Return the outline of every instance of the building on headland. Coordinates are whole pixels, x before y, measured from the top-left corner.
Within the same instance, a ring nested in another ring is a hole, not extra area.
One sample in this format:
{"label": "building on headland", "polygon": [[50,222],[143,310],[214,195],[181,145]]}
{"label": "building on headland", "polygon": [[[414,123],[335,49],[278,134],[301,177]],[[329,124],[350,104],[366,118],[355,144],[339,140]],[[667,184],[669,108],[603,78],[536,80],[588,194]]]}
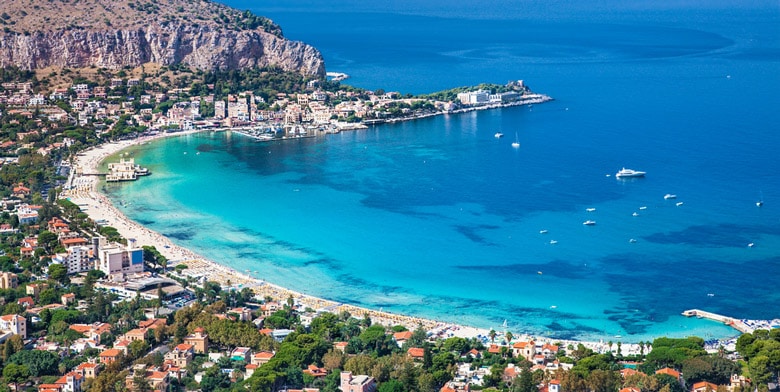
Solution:
{"label": "building on headland", "polygon": [[365,375],[353,376],[352,372],[342,371],[340,374],[340,388],[342,392],[372,392],[376,390],[377,384],[375,378]]}
{"label": "building on headland", "polygon": [[485,90],[476,90],[478,91],[463,92],[457,94],[457,98],[462,104],[467,105],[480,104],[489,102],[489,92]]}
{"label": "building on headland", "polygon": [[0,289],[13,289],[18,287],[18,278],[16,274],[9,272],[2,272],[0,275]]}

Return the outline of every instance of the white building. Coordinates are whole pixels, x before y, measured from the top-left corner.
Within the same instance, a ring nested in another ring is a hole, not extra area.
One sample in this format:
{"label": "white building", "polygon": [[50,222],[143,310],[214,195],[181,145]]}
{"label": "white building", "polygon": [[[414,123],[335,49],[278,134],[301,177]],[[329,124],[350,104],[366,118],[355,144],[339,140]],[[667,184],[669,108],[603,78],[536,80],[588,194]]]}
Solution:
{"label": "white building", "polygon": [[457,96],[458,100],[463,104],[474,104],[487,103],[489,100],[489,92],[485,90],[478,90],[476,91],[459,93]]}
{"label": "white building", "polygon": [[12,335],[20,335],[23,339],[27,338],[26,322],[26,318],[15,314],[0,316],[0,341],[3,341]]}
{"label": "white building", "polygon": [[214,101],[214,107],[215,111],[214,118],[218,119],[222,119],[225,118],[226,114],[226,104],[224,100],[220,100],[218,101]]}
{"label": "white building", "polygon": [[140,273],[144,271],[143,254],[143,250],[139,248],[134,248],[131,240],[131,245],[125,246],[120,244],[114,243],[104,246],[101,244],[98,249],[98,261],[97,268],[107,275]]}
{"label": "white building", "polygon": [[90,254],[91,248],[86,246],[75,246],[68,248],[67,253],[56,254],[52,259],[52,262],[66,266],[68,274],[74,274],[88,271],[94,269],[94,262],[93,262]]}

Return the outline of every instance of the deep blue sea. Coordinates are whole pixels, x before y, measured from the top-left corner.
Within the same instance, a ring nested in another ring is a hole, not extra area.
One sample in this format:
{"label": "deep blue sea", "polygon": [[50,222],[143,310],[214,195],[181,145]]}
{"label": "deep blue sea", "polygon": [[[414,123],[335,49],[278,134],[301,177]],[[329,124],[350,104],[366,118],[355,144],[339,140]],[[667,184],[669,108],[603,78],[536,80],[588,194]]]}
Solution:
{"label": "deep blue sea", "polygon": [[[510,330],[560,338],[646,340],[659,336],[726,337],[735,332],[718,323],[679,316],[684,309],[699,308],[740,318],[763,319],[780,317],[780,133],[780,7],[775,1],[755,2],[737,8],[724,2],[644,2],[627,6],[614,1],[552,2],[469,1],[385,2],[375,4],[355,0],[263,2],[228,0],[227,4],[268,16],[281,25],[287,37],[312,44],[322,51],[328,70],[352,75],[345,83],[364,88],[419,93],[484,82],[501,83],[522,78],[533,90],[556,98],[545,104],[438,117],[312,139],[259,143],[235,133],[207,133],[161,140],[134,149],[135,160],[155,173],[132,184],[112,185],[105,189],[129,217],[210,258],[260,278],[310,294],[361,306],[496,329],[506,320]],[[648,172],[646,178],[622,181],[613,177],[622,166]],[[509,146],[517,134],[520,149]]]}

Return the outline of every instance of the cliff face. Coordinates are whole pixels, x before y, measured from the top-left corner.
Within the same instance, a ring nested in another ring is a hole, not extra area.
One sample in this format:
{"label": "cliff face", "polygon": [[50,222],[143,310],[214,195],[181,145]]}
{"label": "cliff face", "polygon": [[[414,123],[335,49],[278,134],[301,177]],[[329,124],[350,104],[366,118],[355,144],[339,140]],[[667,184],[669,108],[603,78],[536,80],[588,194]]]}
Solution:
{"label": "cliff face", "polygon": [[27,34],[13,33],[0,33],[0,67],[15,66],[26,69],[38,69],[50,66],[75,68],[94,66],[113,69],[144,64],[150,62],[165,65],[181,63],[203,70],[224,70],[275,65],[287,71],[297,72],[309,76],[324,76],[325,71],[323,58],[315,48],[300,42],[294,42],[258,29],[252,30],[234,30],[205,25],[190,25],[183,23],[166,23],[165,25],[153,24],[135,29],[103,29],[99,30],[79,29],[69,29],[42,31]]}

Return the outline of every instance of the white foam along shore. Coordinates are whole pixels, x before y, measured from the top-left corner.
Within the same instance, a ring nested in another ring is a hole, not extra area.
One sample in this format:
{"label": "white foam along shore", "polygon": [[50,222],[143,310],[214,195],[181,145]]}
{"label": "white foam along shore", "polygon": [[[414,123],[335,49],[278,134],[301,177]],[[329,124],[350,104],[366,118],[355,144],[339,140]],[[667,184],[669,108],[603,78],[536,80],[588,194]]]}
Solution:
{"label": "white foam along shore", "polygon": [[[197,278],[205,277],[210,281],[216,281],[225,287],[229,286],[238,289],[249,287],[258,295],[262,297],[270,296],[276,300],[284,301],[291,296],[300,305],[316,310],[323,310],[335,313],[346,311],[355,317],[361,318],[368,314],[373,323],[388,326],[403,325],[411,330],[421,326],[435,336],[443,338],[456,336],[466,338],[478,337],[485,340],[489,334],[489,330],[416,317],[369,309],[319,298],[291,290],[250,276],[201,256],[190,250],[175,244],[168,238],[129,219],[113,205],[107,197],[98,191],[99,176],[86,176],[74,173],[97,173],[102,160],[131,146],[168,136],[181,136],[199,131],[190,131],[170,134],[160,134],[116,142],[106,143],[79,153],[73,165],[71,177],[67,184],[71,187],[60,195],[76,204],[95,221],[101,221],[114,228],[124,237],[134,239],[137,246],[153,246],[169,260],[169,267],[182,263],[188,266],[182,273]],[[597,352],[605,352],[610,349],[605,341],[590,342],[556,339],[517,334],[512,341],[526,341],[533,340],[538,343],[560,343],[564,346],[581,343]],[[624,355],[638,354],[640,349],[638,344],[626,343],[621,346]],[[503,327],[494,328],[497,333],[496,342],[502,342],[504,333]]]}

